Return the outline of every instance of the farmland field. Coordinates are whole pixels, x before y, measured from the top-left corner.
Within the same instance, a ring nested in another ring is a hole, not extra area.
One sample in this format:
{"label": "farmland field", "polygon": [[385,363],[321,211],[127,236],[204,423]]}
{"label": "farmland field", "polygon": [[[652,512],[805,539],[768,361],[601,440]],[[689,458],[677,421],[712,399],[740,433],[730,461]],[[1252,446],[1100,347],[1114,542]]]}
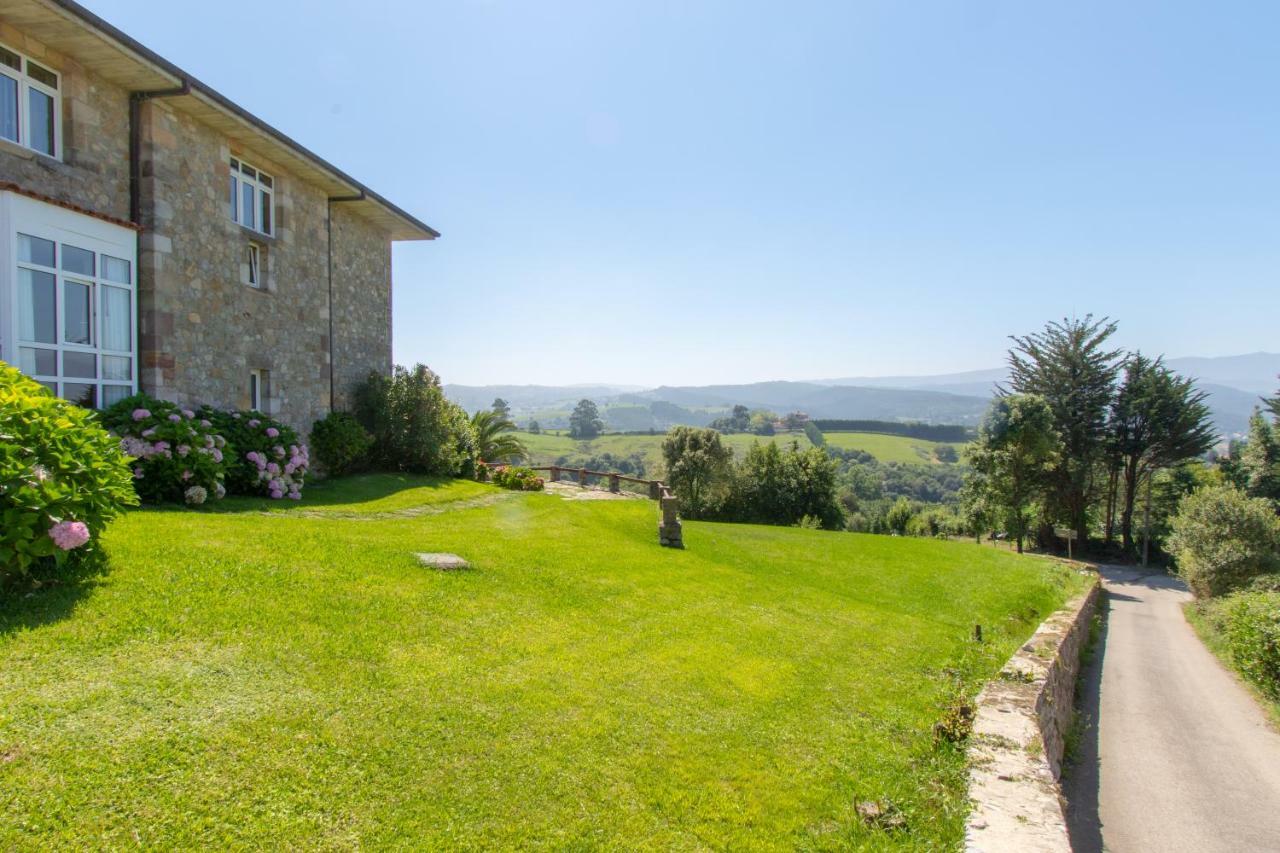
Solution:
{"label": "farmland field", "polygon": [[[956,849],[962,844],[967,807],[965,751],[934,738],[933,727],[957,695],[970,695],[1083,579],[1054,563],[962,543],[686,521],[684,552],[658,547],[653,503],[641,500],[588,502],[408,476],[370,475],[311,488],[301,505],[238,498],[204,511],[153,509],[130,512],[105,533],[109,570],[0,600],[0,849],[134,848],[617,849]],[[468,571],[437,572],[417,564],[417,551],[454,551],[473,562]],[[855,810],[861,801],[877,801],[903,820],[892,831],[866,825]],[[984,625],[984,643],[971,640],[975,623]]]}
{"label": "farmland field", "polygon": [[[661,445],[665,435],[631,435],[607,434],[589,441],[580,441],[570,438],[567,434],[555,435],[544,433],[536,435],[521,432],[516,435],[530,451],[532,465],[552,465],[559,457],[588,458],[608,453],[623,457],[636,453],[642,455],[648,475],[655,476],[661,467]],[[754,441],[764,442],[773,441],[786,449],[795,441],[803,449],[813,446],[801,431],[770,436],[759,436],[740,434],[722,436],[723,440],[740,458]]]}
{"label": "farmland field", "polygon": [[[927,464],[935,462],[934,449],[947,443],[887,434],[859,432],[823,432],[828,445],[846,450],[860,450],[868,453],[881,462],[896,462],[908,464]],[[959,451],[962,446],[951,444]]]}

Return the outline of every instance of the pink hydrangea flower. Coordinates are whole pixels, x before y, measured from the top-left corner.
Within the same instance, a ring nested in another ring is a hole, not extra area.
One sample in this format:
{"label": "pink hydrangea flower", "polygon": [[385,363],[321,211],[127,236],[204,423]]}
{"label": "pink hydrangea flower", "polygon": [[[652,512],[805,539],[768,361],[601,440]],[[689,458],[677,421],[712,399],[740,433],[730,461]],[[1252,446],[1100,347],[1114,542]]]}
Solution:
{"label": "pink hydrangea flower", "polygon": [[254,428],[258,427],[260,425],[260,421],[257,419],[252,419],[248,421],[248,426]]}
{"label": "pink hydrangea flower", "polygon": [[148,428],[141,433],[141,436],[147,438],[154,436],[156,431],[155,428]]}
{"label": "pink hydrangea flower", "polygon": [[219,463],[223,462],[224,457],[222,451],[216,448],[211,451],[211,455],[215,462]]}
{"label": "pink hydrangea flower", "polygon": [[203,419],[199,422],[202,428],[208,429],[212,427],[212,423],[207,419]]}
{"label": "pink hydrangea flower", "polygon": [[175,423],[181,421],[181,417],[178,413],[173,413],[168,416],[168,420]]}
{"label": "pink hydrangea flower", "polygon": [[281,499],[284,493],[277,489],[272,489],[270,492],[270,497],[273,499]]}
{"label": "pink hydrangea flower", "polygon": [[191,479],[193,474],[189,469],[182,472],[181,479],[184,481]]}
{"label": "pink hydrangea flower", "polygon": [[194,419],[195,415],[194,411],[182,409],[182,414],[187,420]]}
{"label": "pink hydrangea flower", "polygon": [[137,408],[132,413],[132,417],[135,422],[143,420],[151,417],[151,412],[144,408]]}
{"label": "pink hydrangea flower", "polygon": [[271,438],[277,438],[280,434],[279,430],[273,427],[269,427],[266,431],[266,435]]}
{"label": "pink hydrangea flower", "polygon": [[59,549],[67,551],[80,547],[90,540],[90,532],[88,527],[85,523],[77,521],[64,521],[53,525],[49,531],[49,535]]}
{"label": "pink hydrangea flower", "polygon": [[232,418],[235,419],[241,419],[241,416],[239,412],[233,412],[232,414]]}
{"label": "pink hydrangea flower", "polygon": [[177,449],[178,455],[181,457],[186,457],[190,452],[191,448],[186,445],[179,445]]}
{"label": "pink hydrangea flower", "polygon": [[133,469],[133,474],[134,478],[140,480],[144,478],[144,472],[141,467]]}

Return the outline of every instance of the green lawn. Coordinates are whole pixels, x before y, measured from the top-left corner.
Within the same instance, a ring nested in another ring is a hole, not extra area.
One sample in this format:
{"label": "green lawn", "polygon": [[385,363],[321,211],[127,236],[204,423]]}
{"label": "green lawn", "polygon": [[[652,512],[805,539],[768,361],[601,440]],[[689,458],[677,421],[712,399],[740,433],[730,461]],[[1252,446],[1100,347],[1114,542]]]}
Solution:
{"label": "green lawn", "polygon": [[[961,543],[687,522],[685,552],[658,548],[655,505],[645,501],[582,502],[463,483],[373,476],[312,488],[303,504],[227,501],[217,511],[139,510],[116,522],[105,537],[111,570],[98,578],[0,599],[0,849],[233,847],[463,849],[834,849],[865,846],[958,848],[966,810],[963,751],[934,744],[930,730],[958,682],[972,694],[1081,580],[1052,563]],[[861,825],[854,807],[861,800],[890,801],[906,815],[907,828],[890,834]],[[471,571],[443,574],[419,567],[414,551],[454,551],[474,561]],[[973,623],[983,624],[985,644],[972,642]]]}
{"label": "green lawn", "polygon": [[[665,435],[629,435],[607,434],[590,441],[579,441],[569,438],[566,434],[558,436],[544,433],[536,435],[521,432],[516,435],[528,447],[533,465],[546,465],[554,463],[559,457],[587,458],[608,453],[624,457],[638,452],[644,459],[648,477],[657,476],[662,464],[661,447]],[[796,441],[803,450],[813,445],[801,431],[768,437],[740,434],[722,436],[722,440],[741,457],[755,440],[761,442],[773,441],[786,448]]]}
{"label": "green lawn", "polygon": [[[936,461],[933,453],[935,448],[946,443],[894,435],[860,432],[824,432],[824,437],[829,445],[847,450],[861,450],[869,453],[879,461],[884,463],[893,462],[912,464],[932,463]],[[959,453],[962,447],[953,444]]]}

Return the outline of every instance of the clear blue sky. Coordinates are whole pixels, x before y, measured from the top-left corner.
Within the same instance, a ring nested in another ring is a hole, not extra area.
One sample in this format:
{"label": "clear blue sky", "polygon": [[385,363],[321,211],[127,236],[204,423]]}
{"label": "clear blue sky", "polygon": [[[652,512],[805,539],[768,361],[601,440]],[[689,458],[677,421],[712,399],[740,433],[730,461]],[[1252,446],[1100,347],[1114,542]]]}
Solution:
{"label": "clear blue sky", "polygon": [[409,0],[225,0],[215,3],[86,0],[93,10],[438,228],[443,239],[395,248],[395,356],[401,362],[425,361],[451,382],[684,384],[948,371],[996,366],[1007,336],[1071,313],[1109,314],[1121,322],[1121,344],[1170,355],[1219,355],[1280,348],[1280,267],[1280,4],[1272,2],[728,2],[413,2]]}

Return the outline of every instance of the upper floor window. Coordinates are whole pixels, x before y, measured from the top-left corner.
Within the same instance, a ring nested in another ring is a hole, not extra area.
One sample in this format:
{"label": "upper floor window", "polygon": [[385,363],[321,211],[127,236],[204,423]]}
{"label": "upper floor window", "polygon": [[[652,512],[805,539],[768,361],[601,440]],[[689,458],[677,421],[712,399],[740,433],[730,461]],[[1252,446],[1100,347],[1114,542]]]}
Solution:
{"label": "upper floor window", "polygon": [[271,176],[236,158],[230,158],[229,211],[232,220],[247,228],[269,235],[273,234],[273,198],[274,182]]}
{"label": "upper floor window", "polygon": [[60,79],[58,74],[18,53],[0,45],[0,137],[52,157],[60,157]]}

